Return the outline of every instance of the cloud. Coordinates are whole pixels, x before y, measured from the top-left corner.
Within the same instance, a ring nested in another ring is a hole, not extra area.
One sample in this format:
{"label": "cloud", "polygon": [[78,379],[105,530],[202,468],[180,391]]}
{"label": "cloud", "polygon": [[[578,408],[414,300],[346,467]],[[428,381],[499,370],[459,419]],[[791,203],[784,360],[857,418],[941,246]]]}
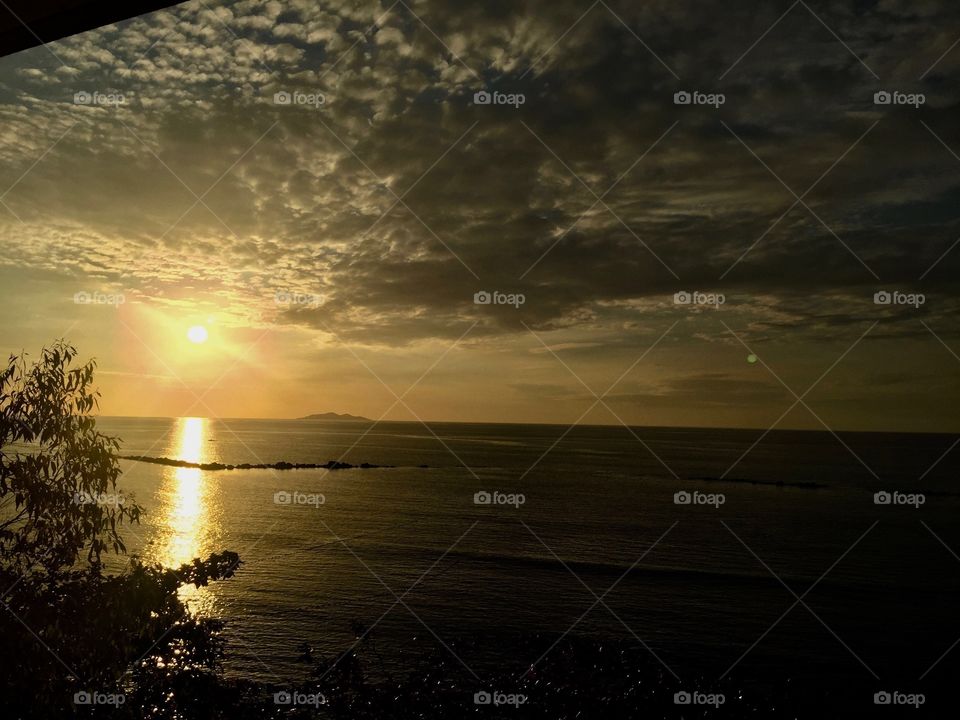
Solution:
{"label": "cloud", "polygon": [[[696,316],[670,302],[677,290],[722,292],[730,299],[720,313],[752,342],[789,337],[833,343],[879,319],[876,338],[922,338],[921,317],[954,336],[960,227],[955,210],[960,191],[957,89],[947,81],[960,62],[948,33],[960,10],[937,3],[882,2],[868,15],[843,2],[820,9],[797,5],[768,33],[784,8],[662,2],[597,4],[585,16],[583,3],[530,0],[518,3],[442,3],[264,2],[188,3],[59,41],[0,60],[0,190],[4,264],[107,279],[149,304],[187,297],[224,305],[235,319],[298,328],[357,344],[396,348],[458,337],[474,322],[473,339],[524,337],[531,327],[565,352],[602,354],[603,347],[640,345],[631,332]],[[883,288],[925,293],[929,301],[918,311],[872,304],[873,293]],[[928,103],[919,109],[873,105],[878,89],[926,93]],[[707,375],[672,386],[685,399],[702,390],[722,397],[733,380]],[[472,295],[482,289],[525,294],[524,306],[476,306]],[[677,90],[725,94],[721,108],[674,105]],[[524,94],[520,107],[473,104],[479,90]],[[277,305],[277,290],[318,296],[308,308]],[[74,104],[77,92],[122,97],[122,103]],[[314,99],[282,106],[273,101],[280,90]]]}

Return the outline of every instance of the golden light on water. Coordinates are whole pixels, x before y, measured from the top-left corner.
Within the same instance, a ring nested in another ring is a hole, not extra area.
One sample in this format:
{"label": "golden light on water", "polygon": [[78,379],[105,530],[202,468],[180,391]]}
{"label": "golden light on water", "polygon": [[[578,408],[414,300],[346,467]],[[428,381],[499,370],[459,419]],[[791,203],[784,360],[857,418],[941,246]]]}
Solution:
{"label": "golden light on water", "polygon": [[[196,557],[198,550],[198,538],[204,511],[202,479],[202,471],[194,468],[179,468],[173,468],[175,486],[172,501],[166,516],[168,526],[172,533],[165,554],[164,565],[177,566]],[[198,463],[202,461],[202,445],[206,418],[180,418],[179,423],[179,447],[175,455],[177,459]]]}
{"label": "golden light on water", "polygon": [[[211,550],[209,541],[218,529],[217,513],[211,509],[214,505],[213,492],[214,481],[209,474],[197,468],[168,468],[161,492],[164,497],[163,520],[166,538],[157,558],[160,563],[168,567],[177,567],[198,557],[205,557]],[[193,463],[206,462],[204,447],[210,430],[208,418],[178,418],[168,456]],[[181,587],[181,597],[188,599],[200,597],[201,593],[192,586]]]}

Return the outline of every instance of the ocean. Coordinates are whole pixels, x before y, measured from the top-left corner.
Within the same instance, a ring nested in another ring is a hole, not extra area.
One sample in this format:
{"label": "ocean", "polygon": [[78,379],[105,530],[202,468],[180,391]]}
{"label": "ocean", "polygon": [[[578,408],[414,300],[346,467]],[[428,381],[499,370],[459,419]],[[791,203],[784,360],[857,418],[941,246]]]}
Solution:
{"label": "ocean", "polygon": [[771,673],[786,678],[829,674],[899,682],[938,672],[936,662],[960,634],[955,602],[960,591],[959,454],[956,436],[668,428],[391,422],[380,423],[184,418],[100,418],[98,429],[122,439],[122,454],[172,458],[195,463],[368,463],[388,467],[284,470],[264,469],[205,470],[124,460],[120,488],[146,509],[142,524],[127,530],[128,549],[148,561],[172,566],[225,549],[239,553],[244,563],[234,578],[181,592],[198,614],[225,619],[228,675],[276,683],[304,677],[300,645],[307,642],[314,657],[336,659],[356,641],[356,622],[369,629],[386,666],[400,668],[420,651],[434,648],[480,679],[489,668],[515,669],[518,676],[536,667],[541,655],[518,637],[570,637],[637,644],[662,671],[681,678]]}

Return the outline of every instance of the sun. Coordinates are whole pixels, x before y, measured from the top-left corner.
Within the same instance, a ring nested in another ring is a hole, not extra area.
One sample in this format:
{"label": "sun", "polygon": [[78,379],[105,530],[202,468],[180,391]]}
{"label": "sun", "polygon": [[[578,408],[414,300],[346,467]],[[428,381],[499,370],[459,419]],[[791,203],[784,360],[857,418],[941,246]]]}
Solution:
{"label": "sun", "polygon": [[208,331],[203,325],[194,325],[187,330],[187,337],[192,343],[201,344],[205,342],[208,338]]}

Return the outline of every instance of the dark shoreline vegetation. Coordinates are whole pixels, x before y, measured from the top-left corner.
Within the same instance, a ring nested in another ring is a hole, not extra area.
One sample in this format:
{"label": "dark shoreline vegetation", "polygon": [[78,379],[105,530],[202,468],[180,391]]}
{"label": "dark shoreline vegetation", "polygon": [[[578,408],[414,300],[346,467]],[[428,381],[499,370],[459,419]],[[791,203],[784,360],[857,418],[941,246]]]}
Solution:
{"label": "dark shoreline vegetation", "polygon": [[[409,653],[403,673],[389,669],[377,647],[376,634],[357,622],[353,624],[356,644],[335,657],[314,658],[310,647],[302,643],[297,649],[305,671],[301,683],[260,683],[244,680],[225,680],[214,685],[210,696],[227,704],[206,717],[253,718],[283,717],[375,720],[391,718],[431,720],[435,718],[494,717],[558,719],[600,718],[663,719],[717,718],[741,720],[745,718],[823,720],[865,716],[862,711],[877,690],[877,683],[840,675],[826,679],[818,675],[784,677],[775,673],[752,673],[748,682],[735,673],[719,682],[706,671],[676,678],[644,648],[632,640],[609,640],[549,634],[510,634],[510,648],[518,657],[541,658],[527,673],[504,669],[483,668],[479,681],[453,656],[470,657],[496,646],[502,648],[506,637],[460,637],[443,647],[436,643]],[[677,704],[675,695],[687,692],[724,697],[721,705],[700,707]],[[285,707],[276,703],[275,696],[294,695],[316,698],[316,707]],[[476,702],[480,692],[515,698],[518,702],[497,707]],[[910,717],[925,716],[911,709]]]}

